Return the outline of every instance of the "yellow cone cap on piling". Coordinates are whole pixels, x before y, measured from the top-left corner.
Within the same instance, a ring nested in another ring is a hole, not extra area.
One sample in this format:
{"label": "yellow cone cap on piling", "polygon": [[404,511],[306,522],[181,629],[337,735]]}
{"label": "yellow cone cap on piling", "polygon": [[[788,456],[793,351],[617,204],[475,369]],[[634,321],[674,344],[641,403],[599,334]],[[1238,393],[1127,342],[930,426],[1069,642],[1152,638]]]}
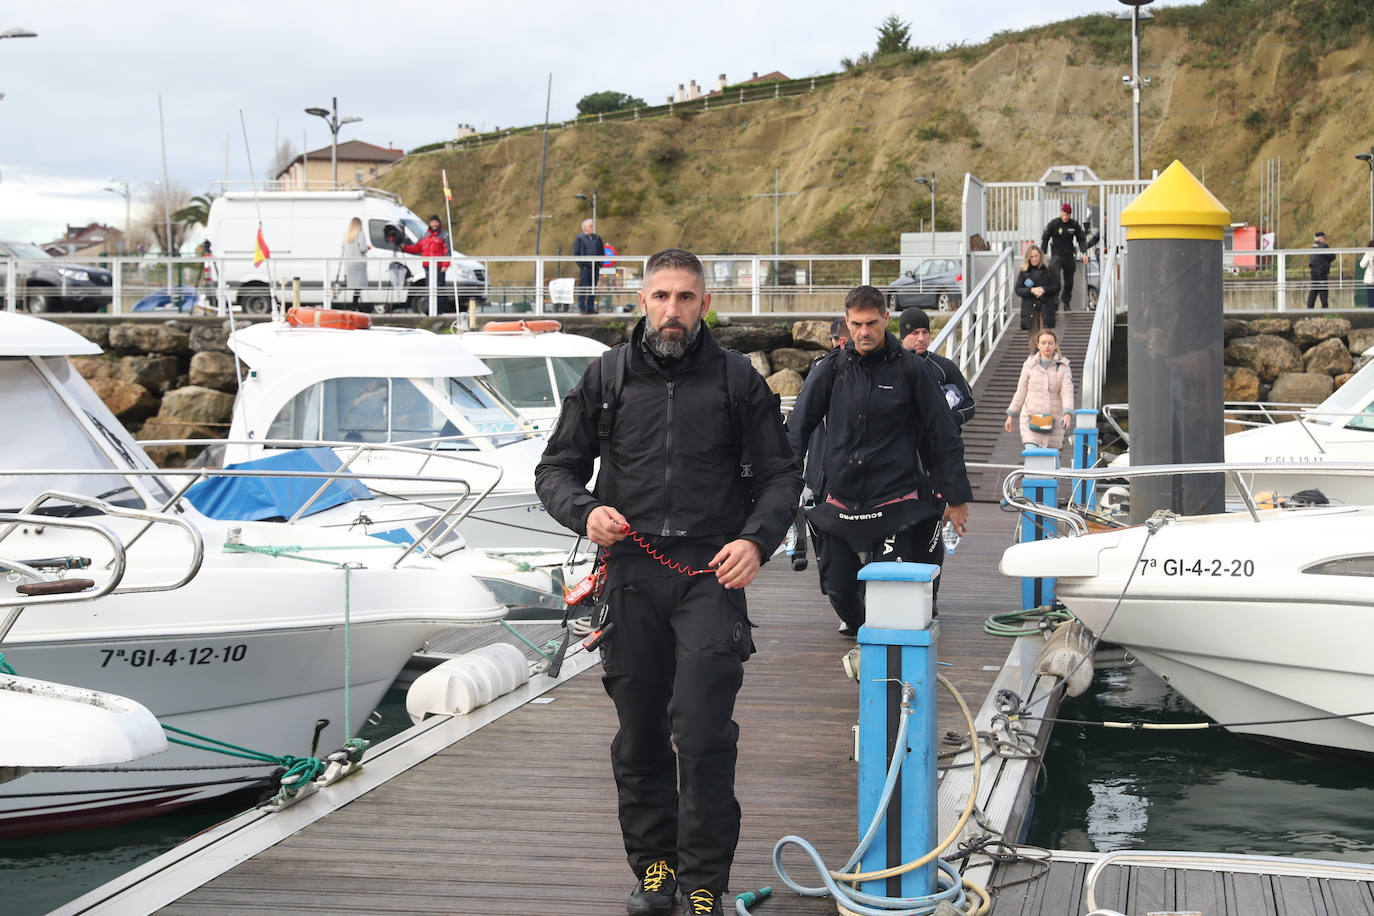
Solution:
{"label": "yellow cone cap on piling", "polygon": [[1176,160],[1122,211],[1121,222],[1126,229],[1126,239],[1193,239],[1222,241],[1231,214],[1182,163]]}

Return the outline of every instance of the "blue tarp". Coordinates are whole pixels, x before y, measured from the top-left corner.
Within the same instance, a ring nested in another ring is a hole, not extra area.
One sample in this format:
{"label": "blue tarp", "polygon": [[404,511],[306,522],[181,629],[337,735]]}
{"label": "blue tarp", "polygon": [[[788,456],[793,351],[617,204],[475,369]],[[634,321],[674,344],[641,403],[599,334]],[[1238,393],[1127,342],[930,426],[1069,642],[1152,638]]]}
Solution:
{"label": "blue tarp", "polygon": [[[199,482],[188,490],[186,496],[199,511],[210,518],[247,521],[290,518],[324,482],[321,478],[247,477],[218,477]],[[308,471],[337,471],[342,465],[333,451],[325,446],[290,451],[251,461],[228,465],[228,470]],[[323,494],[311,506],[308,515],[357,499],[367,499],[373,495],[359,480],[339,479],[330,482]]]}

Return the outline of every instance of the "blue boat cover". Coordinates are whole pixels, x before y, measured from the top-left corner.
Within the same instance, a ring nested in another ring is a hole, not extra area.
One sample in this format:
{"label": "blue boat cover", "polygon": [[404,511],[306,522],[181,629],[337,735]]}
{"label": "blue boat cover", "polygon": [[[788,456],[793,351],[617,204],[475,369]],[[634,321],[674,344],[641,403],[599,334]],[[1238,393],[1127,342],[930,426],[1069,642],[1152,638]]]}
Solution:
{"label": "blue boat cover", "polygon": [[[202,514],[215,519],[248,521],[291,518],[319,487],[323,481],[318,478],[258,477],[217,477],[198,482],[185,495]],[[316,447],[283,452],[251,461],[228,465],[228,470],[308,471],[337,471],[342,465],[332,448]],[[308,515],[357,499],[371,498],[372,494],[362,482],[354,479],[331,480],[324,492],[311,506]]]}

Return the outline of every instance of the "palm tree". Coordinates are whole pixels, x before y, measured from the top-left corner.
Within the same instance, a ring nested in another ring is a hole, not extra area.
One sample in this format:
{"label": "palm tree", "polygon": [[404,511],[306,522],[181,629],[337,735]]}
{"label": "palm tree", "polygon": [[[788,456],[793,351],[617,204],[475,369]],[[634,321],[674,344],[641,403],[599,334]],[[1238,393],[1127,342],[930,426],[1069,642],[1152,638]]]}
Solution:
{"label": "palm tree", "polygon": [[171,214],[173,220],[183,224],[188,228],[198,224],[207,227],[209,211],[215,197],[214,193],[192,196],[187,204]]}

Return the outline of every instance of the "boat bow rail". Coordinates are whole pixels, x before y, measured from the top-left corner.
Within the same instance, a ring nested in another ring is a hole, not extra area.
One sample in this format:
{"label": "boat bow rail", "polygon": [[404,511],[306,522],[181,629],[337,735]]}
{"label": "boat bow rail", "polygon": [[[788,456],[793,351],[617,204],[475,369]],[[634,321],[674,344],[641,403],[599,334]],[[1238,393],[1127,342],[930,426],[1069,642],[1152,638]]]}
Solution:
{"label": "boat bow rail", "polygon": [[[1020,466],[1009,473],[1003,482],[1003,501],[1019,512],[1043,516],[1061,523],[1059,533],[1075,537],[1089,532],[1084,516],[1072,508],[1060,508],[1027,498],[1022,491],[1022,482],[1026,477],[1047,478],[1072,481],[1118,482],[1123,479],[1211,474],[1225,475],[1235,487],[1245,510],[1256,523],[1262,521],[1261,508],[1245,478],[1245,474],[1310,474],[1312,465],[1301,462],[1208,463],[1080,469],[1062,468],[1052,469],[1028,469]],[[1359,462],[1333,463],[1321,464],[1322,472],[1341,476],[1374,477],[1374,463]]]}

